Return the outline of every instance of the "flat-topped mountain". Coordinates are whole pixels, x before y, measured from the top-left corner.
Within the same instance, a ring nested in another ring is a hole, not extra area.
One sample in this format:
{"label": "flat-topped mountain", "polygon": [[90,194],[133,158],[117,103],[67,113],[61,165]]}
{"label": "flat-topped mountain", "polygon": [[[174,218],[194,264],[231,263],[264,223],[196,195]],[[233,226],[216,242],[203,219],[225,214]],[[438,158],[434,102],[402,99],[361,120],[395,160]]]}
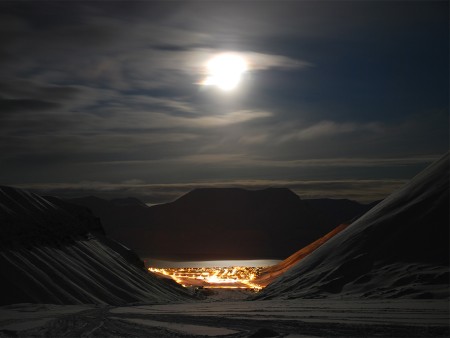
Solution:
{"label": "flat-topped mountain", "polygon": [[307,256],[293,262],[287,271],[256,296],[261,299],[276,298],[359,297],[378,298],[449,298],[449,154],[448,154],[427,168],[401,189],[391,195]]}
{"label": "flat-topped mountain", "polygon": [[104,236],[100,222],[85,208],[51,197],[44,198],[26,191],[9,187],[0,187],[0,258],[1,274],[0,305],[19,303],[76,304],[84,303],[123,304],[134,302],[164,302],[184,300],[190,298],[184,291],[167,284],[145,271],[143,265],[135,254],[118,243]]}
{"label": "flat-topped mountain", "polygon": [[[282,257],[288,255],[296,246],[308,243],[323,232],[324,225],[319,223],[319,219],[296,194],[287,189],[268,189],[257,191],[230,188],[228,189],[198,189],[191,192],[171,203],[152,207],[152,231],[145,239],[147,243],[151,242],[155,251],[164,255],[190,253],[199,257],[203,255],[212,255],[219,258],[262,257]],[[295,235],[289,237],[288,233]]]}
{"label": "flat-topped mountain", "polygon": [[193,190],[182,196],[174,202],[178,205],[184,204],[188,204],[193,207],[196,207],[202,204],[211,203],[211,202],[217,205],[222,204],[228,204],[236,206],[247,204],[252,204],[257,205],[268,202],[281,204],[282,203],[298,203],[300,197],[287,188],[270,188],[259,190],[250,190],[239,188],[199,188]]}
{"label": "flat-topped mountain", "polygon": [[[193,190],[173,202],[149,207],[136,204],[117,205],[114,201],[108,201],[90,197],[70,200],[88,207],[102,220],[107,234],[131,247],[144,257],[186,260],[196,259],[285,258],[302,246],[306,245],[326,234],[343,221],[354,218],[368,210],[372,206],[346,200],[308,200],[303,200],[289,189],[283,188],[270,188],[262,190],[249,190],[234,188],[204,188]],[[325,211],[327,207],[342,210],[334,216],[333,212]]]}

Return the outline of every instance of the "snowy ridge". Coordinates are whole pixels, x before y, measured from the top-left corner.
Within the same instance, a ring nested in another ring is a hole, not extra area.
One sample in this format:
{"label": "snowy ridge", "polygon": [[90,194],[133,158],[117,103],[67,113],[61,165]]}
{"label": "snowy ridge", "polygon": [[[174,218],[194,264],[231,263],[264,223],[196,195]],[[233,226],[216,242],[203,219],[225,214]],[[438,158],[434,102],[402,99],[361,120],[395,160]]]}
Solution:
{"label": "snowy ridge", "polygon": [[1,281],[0,300],[1,304],[9,304],[23,302],[63,304],[78,304],[87,303],[119,305],[134,302],[157,303],[186,300],[190,297],[182,290],[166,284],[140,267],[133,255],[124,248],[103,236],[101,225],[89,212],[84,209],[53,198],[46,199],[22,190],[2,186],[0,190],[0,229],[2,237],[0,248]]}
{"label": "snowy ridge", "polygon": [[41,244],[45,242],[51,244],[59,240],[67,240],[72,236],[78,236],[85,235],[89,232],[93,232],[104,233],[99,220],[92,215],[88,209],[69,204],[53,197],[46,199],[27,191],[10,187],[0,186],[0,249],[15,247],[16,243],[20,245],[37,243]]}
{"label": "snowy ridge", "polygon": [[275,265],[270,266],[262,270],[258,276],[254,281],[255,283],[264,287],[271,283],[278,277],[285,273],[290,269],[295,266],[298,262],[310,254],[315,250],[322,245],[331,238],[346,228],[349,224],[341,224],[324,236],[315,241],[303,248],[293,254],[284,260],[279,263]]}
{"label": "snowy ridge", "polygon": [[302,260],[257,295],[258,299],[281,298],[362,297],[375,298],[449,298],[449,157],[448,152],[444,157],[427,168],[401,189],[391,195],[345,229]]}

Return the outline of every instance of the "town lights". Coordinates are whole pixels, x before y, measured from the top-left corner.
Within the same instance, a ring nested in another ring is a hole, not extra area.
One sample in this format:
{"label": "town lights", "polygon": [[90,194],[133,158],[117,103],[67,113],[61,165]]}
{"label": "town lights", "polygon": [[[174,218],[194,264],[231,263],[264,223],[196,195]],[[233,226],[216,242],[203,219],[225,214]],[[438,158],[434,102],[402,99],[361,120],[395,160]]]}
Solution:
{"label": "town lights", "polygon": [[262,267],[248,267],[236,266],[234,267],[215,267],[211,268],[207,267],[201,268],[158,268],[150,267],[148,270],[161,276],[170,277],[178,283],[184,286],[200,286],[206,288],[250,289],[259,290],[263,287],[253,282],[258,275]]}

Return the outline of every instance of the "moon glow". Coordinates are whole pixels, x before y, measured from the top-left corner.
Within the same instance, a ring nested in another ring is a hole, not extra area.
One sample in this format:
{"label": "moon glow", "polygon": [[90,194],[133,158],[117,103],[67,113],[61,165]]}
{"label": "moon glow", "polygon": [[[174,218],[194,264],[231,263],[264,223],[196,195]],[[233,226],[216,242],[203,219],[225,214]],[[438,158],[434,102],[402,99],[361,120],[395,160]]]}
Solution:
{"label": "moon glow", "polygon": [[236,88],[241,80],[243,74],[247,71],[248,67],[246,61],[239,55],[231,53],[223,53],[225,54],[220,54],[210,59],[206,64],[207,76],[202,82],[201,84],[207,86],[213,85],[224,91],[229,91]]}

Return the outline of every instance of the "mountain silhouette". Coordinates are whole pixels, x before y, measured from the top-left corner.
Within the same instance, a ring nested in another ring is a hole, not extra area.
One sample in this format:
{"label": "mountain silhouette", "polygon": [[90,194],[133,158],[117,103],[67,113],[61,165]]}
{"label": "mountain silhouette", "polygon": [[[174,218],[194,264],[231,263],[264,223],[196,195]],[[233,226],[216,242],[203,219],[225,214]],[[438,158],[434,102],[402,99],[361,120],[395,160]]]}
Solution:
{"label": "mountain silhouette", "polygon": [[[107,234],[137,251],[141,257],[185,260],[200,259],[223,259],[284,258],[296,251],[299,247],[304,246],[326,234],[339,224],[363,213],[372,206],[346,200],[312,200],[304,200],[287,188],[270,188],[262,190],[249,190],[234,188],[203,188],[194,190],[182,196],[174,202],[148,207],[136,204],[130,205],[118,205],[113,202],[90,197],[70,200],[87,207],[102,220]],[[334,216],[324,210],[330,206],[341,211]]]}

